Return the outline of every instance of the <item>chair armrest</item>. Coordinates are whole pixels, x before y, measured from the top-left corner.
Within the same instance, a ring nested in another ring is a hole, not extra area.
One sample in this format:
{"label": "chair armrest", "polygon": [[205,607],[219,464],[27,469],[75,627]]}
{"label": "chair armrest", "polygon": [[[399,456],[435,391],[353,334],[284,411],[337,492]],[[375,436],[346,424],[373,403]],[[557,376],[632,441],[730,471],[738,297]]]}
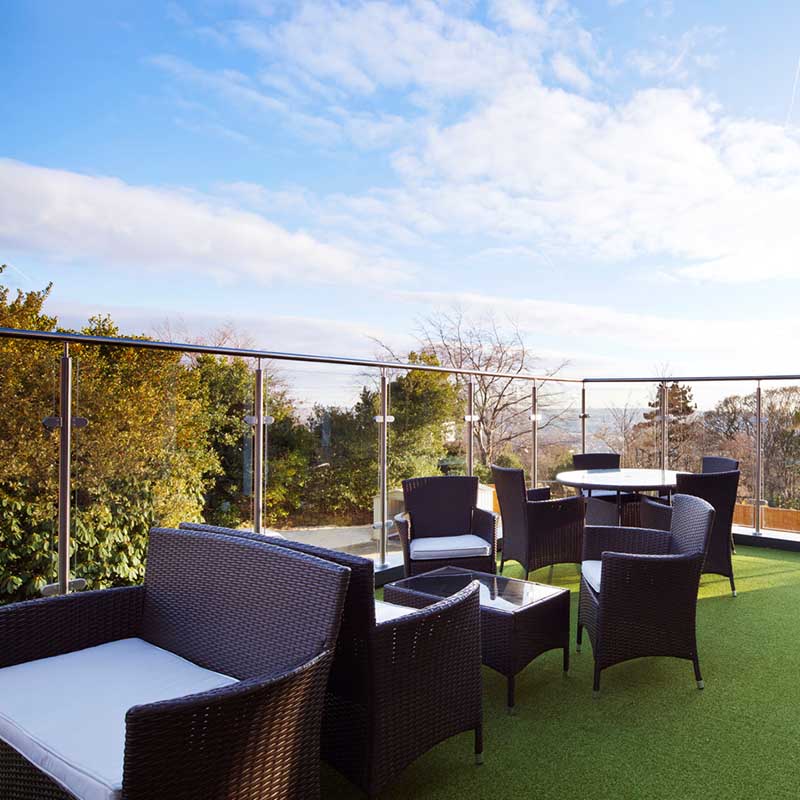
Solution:
{"label": "chair armrest", "polygon": [[408,571],[410,562],[410,542],[412,533],[411,528],[411,518],[409,512],[404,512],[394,516],[394,521],[398,531],[404,562]]}
{"label": "chair armrest", "polygon": [[670,536],[668,532],[639,528],[608,526],[586,526],[583,541],[583,560],[600,560],[604,552],[611,551],[618,553],[639,554],[665,554],[669,552],[670,542]]}
{"label": "chair armrest", "polygon": [[532,502],[545,501],[551,499],[551,491],[550,487],[542,487],[538,488],[526,489],[526,497],[527,501]]}
{"label": "chair armrest", "polygon": [[670,530],[672,514],[672,510],[671,506],[648,497],[643,497],[641,501],[639,510],[641,527],[666,531]]}
{"label": "chair armrest", "polygon": [[471,533],[480,537],[492,545],[492,552],[494,555],[496,548],[497,531],[499,515],[492,511],[475,507],[472,511]]}
{"label": "chair armrest", "polygon": [[[419,744],[421,754],[432,744],[424,741],[429,732],[420,730],[417,737],[410,734],[420,719],[437,719],[442,726],[461,730],[478,725],[481,719],[481,641],[479,584],[474,581],[451,597],[436,601],[416,612],[376,625],[374,633],[371,689],[373,693],[376,729],[397,740],[395,746],[414,749]],[[419,606],[429,601],[423,597],[417,597]]]}
{"label": "chair armrest", "polygon": [[117,640],[139,635],[144,599],[144,586],[136,586],[92,591],[21,602],[0,608],[0,668],[75,651]]}
{"label": "chair armrest", "polygon": [[409,512],[404,512],[394,516],[394,522],[401,540],[407,546],[408,543],[411,537],[411,520]]}
{"label": "chair armrest", "polygon": [[319,796],[320,729],[326,686],[333,653],[325,651],[302,665],[277,675],[248,679],[232,685],[171,700],[133,707],[127,712],[123,783],[123,794],[126,800],[151,800],[156,797],[168,797],[172,800],[213,799],[229,797],[233,787],[258,786],[259,796],[281,798]]}

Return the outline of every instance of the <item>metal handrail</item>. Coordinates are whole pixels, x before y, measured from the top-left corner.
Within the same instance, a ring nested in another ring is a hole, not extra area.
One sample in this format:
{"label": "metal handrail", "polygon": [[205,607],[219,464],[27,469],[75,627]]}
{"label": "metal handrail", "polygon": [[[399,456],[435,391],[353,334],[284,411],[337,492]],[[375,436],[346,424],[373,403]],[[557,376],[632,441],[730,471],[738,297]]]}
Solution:
{"label": "metal handrail", "polygon": [[523,373],[496,372],[413,363],[389,362],[372,359],[350,358],[312,354],[291,353],[243,348],[204,345],[122,337],[97,336],[88,334],[41,331],[0,327],[0,337],[74,344],[124,346],[165,351],[284,361],[292,361],[394,370],[417,370],[469,376],[535,381],[545,381],[569,383],[581,383],[583,379],[577,378],[534,375]]}
{"label": "metal handrail", "polygon": [[761,380],[766,381],[800,380],[800,374],[771,374],[773,375],[705,376],[678,376],[668,375],[656,377],[586,377],[580,380],[585,383],[646,383],[677,382],[691,383],[702,382],[744,382]]}

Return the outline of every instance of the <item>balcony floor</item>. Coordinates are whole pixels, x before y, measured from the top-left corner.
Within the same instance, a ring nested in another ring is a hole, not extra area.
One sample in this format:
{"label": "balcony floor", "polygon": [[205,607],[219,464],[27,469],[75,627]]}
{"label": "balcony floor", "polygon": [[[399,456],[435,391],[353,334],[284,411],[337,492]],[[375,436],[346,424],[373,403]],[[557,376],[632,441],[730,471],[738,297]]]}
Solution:
{"label": "balcony floor", "polygon": [[[572,649],[570,677],[562,678],[560,650],[543,655],[517,677],[517,716],[505,713],[505,679],[490,670],[484,669],[485,765],[473,766],[471,733],[444,742],[409,768],[381,799],[429,798],[439,800],[507,798],[585,798],[589,800],[646,798],[653,800],[796,798],[800,761],[795,750],[800,722],[800,647],[797,638],[800,616],[800,554],[740,546],[734,559],[739,597],[731,598],[727,578],[703,576],[698,607],[698,643],[706,690],[696,690],[690,662],[668,659],[641,659],[604,670],[601,698],[592,699],[592,658],[589,644],[579,656]],[[323,772],[323,798],[360,798],[360,794],[328,767]],[[572,566],[556,567],[553,582],[573,590],[573,642],[578,588],[577,569]],[[521,569],[514,563],[506,566],[507,575],[521,577]],[[547,583],[547,568],[530,576]]]}

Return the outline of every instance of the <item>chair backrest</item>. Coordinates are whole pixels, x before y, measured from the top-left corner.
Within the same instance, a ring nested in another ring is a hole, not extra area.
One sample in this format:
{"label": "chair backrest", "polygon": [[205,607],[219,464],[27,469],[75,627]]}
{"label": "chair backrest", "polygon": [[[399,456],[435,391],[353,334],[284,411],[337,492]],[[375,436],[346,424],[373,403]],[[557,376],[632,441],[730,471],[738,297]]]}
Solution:
{"label": "chair backrest", "polygon": [[573,454],[573,468],[576,470],[601,469],[620,469],[620,455],[616,453],[593,453]]}
{"label": "chair backrest", "polygon": [[241,679],[277,672],[300,664],[336,643],[350,572],[340,565],[264,542],[203,531],[152,529],[149,537],[141,638],[207,668]]}
{"label": "chair backrest", "polygon": [[714,519],[714,509],[709,503],[701,498],[682,494],[674,494],[672,501],[672,512],[670,530],[671,537],[670,546],[670,552],[678,554],[698,554],[705,555]]}
{"label": "chair backrest", "polygon": [[507,468],[491,465],[492,474],[501,514],[503,530],[503,547],[506,555],[516,553],[516,544],[525,544],[528,534],[527,501],[523,469]]}
{"label": "chair backrest", "polygon": [[472,513],[477,504],[478,478],[473,476],[438,476],[407,479],[402,482],[406,510],[411,517],[411,537],[415,538],[469,534],[472,528]]}
{"label": "chair backrest", "polygon": [[197,523],[182,522],[179,528],[187,530],[219,532],[258,541],[265,541],[276,546],[325,560],[350,569],[350,577],[341,618],[341,624],[329,680],[329,688],[338,696],[346,698],[363,705],[369,689],[370,662],[372,651],[372,633],[375,627],[374,580],[374,562],[363,557],[274,536],[258,534],[251,530],[231,529]]}
{"label": "chair backrest", "polygon": [[258,534],[251,530],[243,529],[234,529],[193,522],[182,522],[178,527],[183,530],[205,531],[260,541],[322,559],[350,569],[350,577],[339,639],[347,638],[348,631],[358,631],[360,637],[362,631],[371,629],[375,625],[374,604],[374,561],[352,554],[295,541],[271,534]]}
{"label": "chair backrest", "polygon": [[739,461],[731,458],[716,456],[703,456],[701,469],[703,474],[727,472],[735,471],[739,469]]}
{"label": "chair backrest", "polygon": [[730,551],[730,539],[740,474],[738,470],[723,472],[717,472],[705,474],[694,474],[678,473],[676,481],[677,492],[703,499],[713,507],[715,512],[714,522],[707,551],[707,566],[710,567],[728,562],[728,555]]}

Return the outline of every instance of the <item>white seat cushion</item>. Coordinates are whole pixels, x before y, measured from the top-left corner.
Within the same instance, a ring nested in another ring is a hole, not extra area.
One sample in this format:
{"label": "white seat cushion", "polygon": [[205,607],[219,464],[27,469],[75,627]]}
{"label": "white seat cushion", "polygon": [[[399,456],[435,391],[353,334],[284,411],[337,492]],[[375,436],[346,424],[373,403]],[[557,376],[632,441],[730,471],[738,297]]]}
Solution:
{"label": "white seat cushion", "polygon": [[491,546],[487,541],[478,536],[471,534],[439,537],[425,537],[411,540],[409,547],[410,551],[410,557],[414,560],[429,560],[489,556],[491,552]]}
{"label": "white seat cushion", "polygon": [[418,609],[410,607],[386,602],[375,599],[375,615],[376,623],[379,623],[399,618],[408,614],[416,612]]}
{"label": "white seat cushion", "polygon": [[184,696],[235,683],[235,679],[203,668],[140,639],[130,638],[75,652],[0,669],[0,738],[80,800],[117,800],[121,795],[125,733],[125,714],[132,706]]}
{"label": "white seat cushion", "polygon": [[601,579],[602,561],[598,560],[587,560],[582,562],[581,570],[582,575],[595,592],[600,593]]}

